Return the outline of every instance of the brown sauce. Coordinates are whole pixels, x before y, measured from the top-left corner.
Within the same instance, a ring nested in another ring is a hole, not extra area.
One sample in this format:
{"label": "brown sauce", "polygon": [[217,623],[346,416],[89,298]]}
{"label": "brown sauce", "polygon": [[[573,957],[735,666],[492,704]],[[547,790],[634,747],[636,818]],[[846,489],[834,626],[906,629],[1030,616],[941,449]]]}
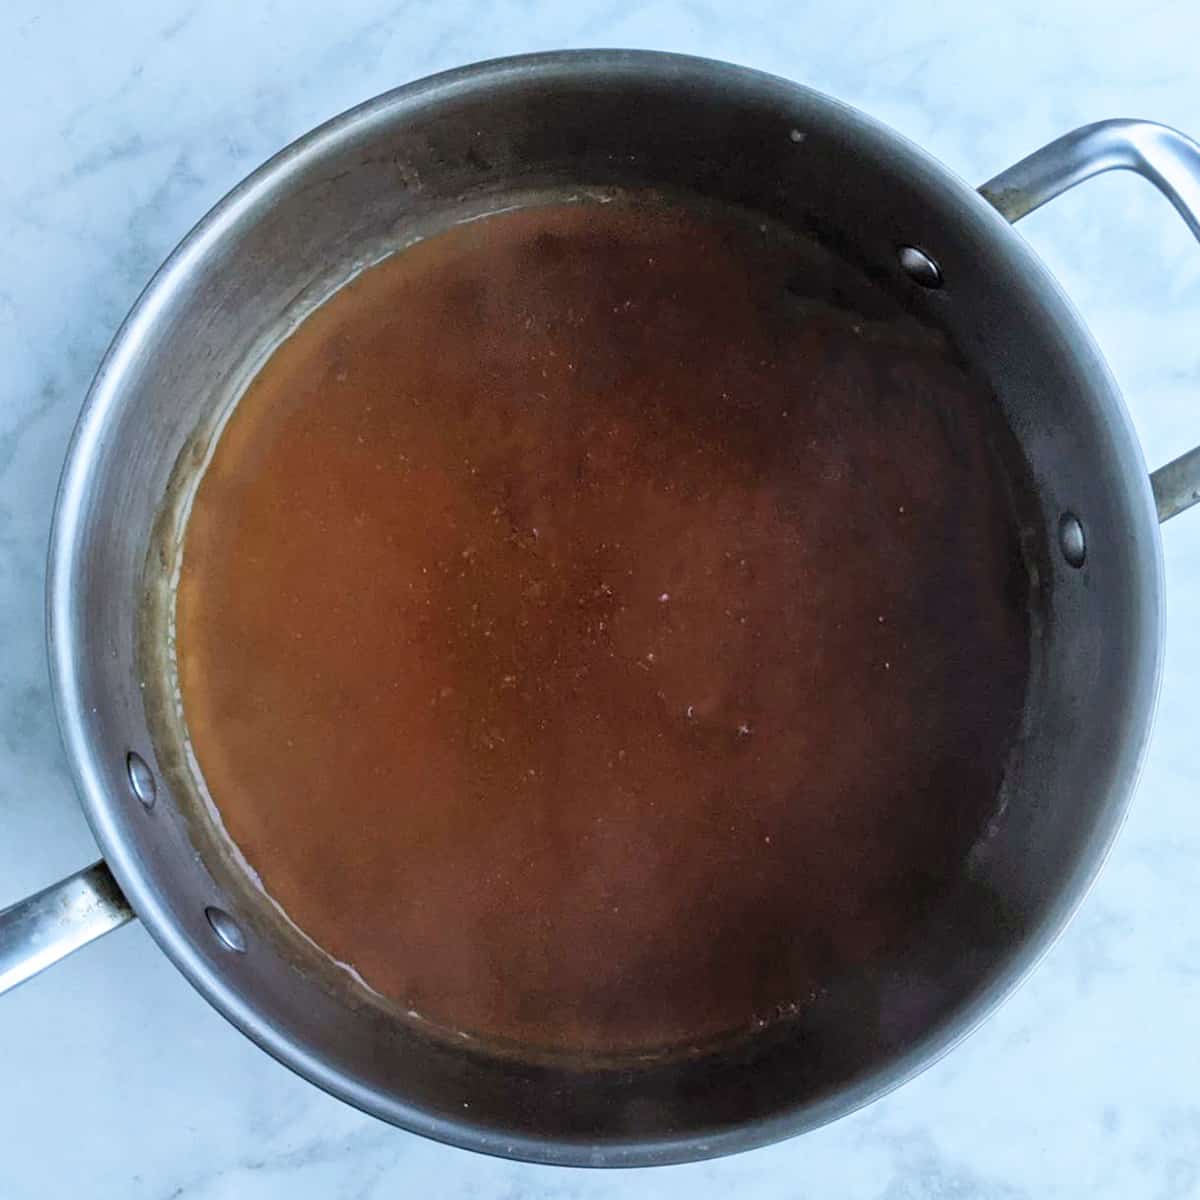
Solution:
{"label": "brown sauce", "polygon": [[650,202],[544,206],[461,225],[368,270],[307,320],[272,357],[231,416],[193,502],[177,599],[177,657],[185,714],[196,756],[229,835],[293,922],[384,996],[443,1029],[561,1052],[639,1053],[700,1044],[795,1013],[829,982],[902,945],[953,879],[989,819],[1022,705],[1028,660],[1027,583],[992,439],[997,418],[991,396],[957,369],[938,337],[883,305],[872,321],[830,303],[830,260],[812,245],[745,221]]}

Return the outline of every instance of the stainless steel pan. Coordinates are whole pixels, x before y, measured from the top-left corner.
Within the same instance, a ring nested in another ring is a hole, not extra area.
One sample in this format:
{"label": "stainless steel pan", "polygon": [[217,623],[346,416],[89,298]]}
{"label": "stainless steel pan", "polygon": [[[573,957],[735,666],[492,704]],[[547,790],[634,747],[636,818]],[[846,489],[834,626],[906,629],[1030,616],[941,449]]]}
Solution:
{"label": "stainless steel pan", "polygon": [[[553,1163],[620,1165],[665,1163],[732,1152],[809,1129],[864,1104],[920,1070],[967,1032],[1029,969],[1067,919],[1099,866],[1130,799],[1152,719],[1162,649],[1163,587],[1157,524],[1200,498],[1200,451],[1149,475],[1117,390],[1087,330],[1009,222],[1101,170],[1130,168],[1154,182],[1200,235],[1200,149],[1177,132],[1145,122],[1109,121],[1067,135],[974,191],[913,145],[849,108],[786,81],[715,62],[650,53],[588,52],[536,56],[469,67],[391,92],[327,124],[278,155],[221,202],[182,243],[144,292],[104,359],[80,418],[61,485],[49,561],[49,657],[62,732],[85,809],[106,860],[0,914],[0,986],[9,987],[135,914],[199,991],[266,1051],[345,1101],[411,1130],[476,1150]],[[961,888],[931,919],[921,946],[800,1015],[795,1025],[731,1054],[631,1071],[585,1071],[488,1055],[426,1039],[335,976],[248,883],[193,794],[179,739],[170,682],[170,580],[187,493],[219,417],[272,346],[356,269],[455,217],[553,192],[608,185],[678,189],[747,206],[811,232],[945,329],[993,388],[1037,487],[1025,523],[1039,579],[1035,663],[1023,732],[1006,779],[1003,814],[974,852]]]}

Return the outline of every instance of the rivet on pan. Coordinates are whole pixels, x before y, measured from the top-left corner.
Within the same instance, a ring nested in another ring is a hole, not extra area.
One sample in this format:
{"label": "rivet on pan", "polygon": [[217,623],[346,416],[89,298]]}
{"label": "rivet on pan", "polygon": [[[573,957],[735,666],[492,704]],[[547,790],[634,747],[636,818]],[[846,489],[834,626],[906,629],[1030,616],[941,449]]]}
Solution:
{"label": "rivet on pan", "polygon": [[941,287],[943,280],[942,272],[937,262],[921,249],[911,245],[899,247],[898,255],[899,263],[908,276],[919,285],[929,289],[935,289]]}
{"label": "rivet on pan", "polygon": [[145,761],[135,752],[129,752],[126,761],[127,772],[131,790],[147,809],[151,809],[156,801],[157,787],[153,773]]}
{"label": "rivet on pan", "polygon": [[246,943],[245,938],[239,926],[228,914],[221,909],[210,905],[205,910],[205,915],[210,926],[220,942],[229,950],[238,953],[246,953]]}
{"label": "rivet on pan", "polygon": [[1081,522],[1073,513],[1065,512],[1060,519],[1058,532],[1060,548],[1064,558],[1071,567],[1080,568],[1086,559],[1086,543],[1084,531]]}

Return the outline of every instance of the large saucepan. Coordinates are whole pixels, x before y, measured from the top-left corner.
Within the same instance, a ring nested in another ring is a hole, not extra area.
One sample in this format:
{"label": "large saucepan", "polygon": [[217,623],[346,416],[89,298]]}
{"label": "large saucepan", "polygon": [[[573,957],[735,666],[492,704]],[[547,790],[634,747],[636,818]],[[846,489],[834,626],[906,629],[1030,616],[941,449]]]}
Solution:
{"label": "large saucepan", "polygon": [[[469,67],[397,90],[338,118],[282,152],[220,203],[180,245],[141,297],[102,364],[80,418],[63,477],[49,559],[49,655],[63,737],[104,861],[0,913],[0,987],[9,987],[135,914],[200,993],[267,1051],[334,1095],[397,1125],[471,1149],[557,1164],[659,1164],[733,1152],[811,1128],[866,1103],[926,1066],[966,1032],[1022,977],[1066,921],[1101,862],[1129,801],[1152,720],[1162,647],[1163,586],[1157,525],[1200,498],[1200,450],[1149,475],[1117,389],[1085,327],[1010,223],[1090,175],[1120,167],[1151,179],[1200,235],[1200,148],[1173,130],[1141,121],[1107,121],[1064,136],[974,191],[913,145],[849,108],[786,81],[715,62],[650,53],[590,52],[536,56]],[[941,325],[994,390],[1036,485],[1026,529],[1038,577],[1034,667],[1023,731],[1007,774],[1001,817],[973,854],[963,886],[932,919],[918,948],[766,1039],[711,1058],[633,1070],[591,1070],[491,1057],[428,1039],[332,977],[246,881],[192,795],[169,715],[169,574],[178,546],[180,504],[217,419],[273,344],[356,269],[455,213],[499,207],[517,196],[589,184],[664,187],[745,205],[812,233]]]}

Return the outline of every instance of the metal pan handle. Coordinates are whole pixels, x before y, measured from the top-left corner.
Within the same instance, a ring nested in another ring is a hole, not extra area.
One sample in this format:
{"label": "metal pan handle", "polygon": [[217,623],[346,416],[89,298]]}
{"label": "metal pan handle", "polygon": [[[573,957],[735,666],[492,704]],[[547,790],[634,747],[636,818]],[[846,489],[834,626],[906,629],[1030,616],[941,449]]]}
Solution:
{"label": "metal pan handle", "polygon": [[[1200,145],[1170,127],[1143,120],[1114,119],[1083,126],[1053,141],[992,178],[977,190],[1008,220],[1013,223],[1070,188],[1100,173],[1117,169],[1132,170],[1150,181],[1168,198],[1196,236],[1200,240]],[[1161,523],[1200,501],[1200,446],[1151,473],[1151,483]]]}
{"label": "metal pan handle", "polygon": [[134,914],[105,863],[101,861],[61,881],[0,911],[0,994],[12,989],[77,949],[132,919]]}

